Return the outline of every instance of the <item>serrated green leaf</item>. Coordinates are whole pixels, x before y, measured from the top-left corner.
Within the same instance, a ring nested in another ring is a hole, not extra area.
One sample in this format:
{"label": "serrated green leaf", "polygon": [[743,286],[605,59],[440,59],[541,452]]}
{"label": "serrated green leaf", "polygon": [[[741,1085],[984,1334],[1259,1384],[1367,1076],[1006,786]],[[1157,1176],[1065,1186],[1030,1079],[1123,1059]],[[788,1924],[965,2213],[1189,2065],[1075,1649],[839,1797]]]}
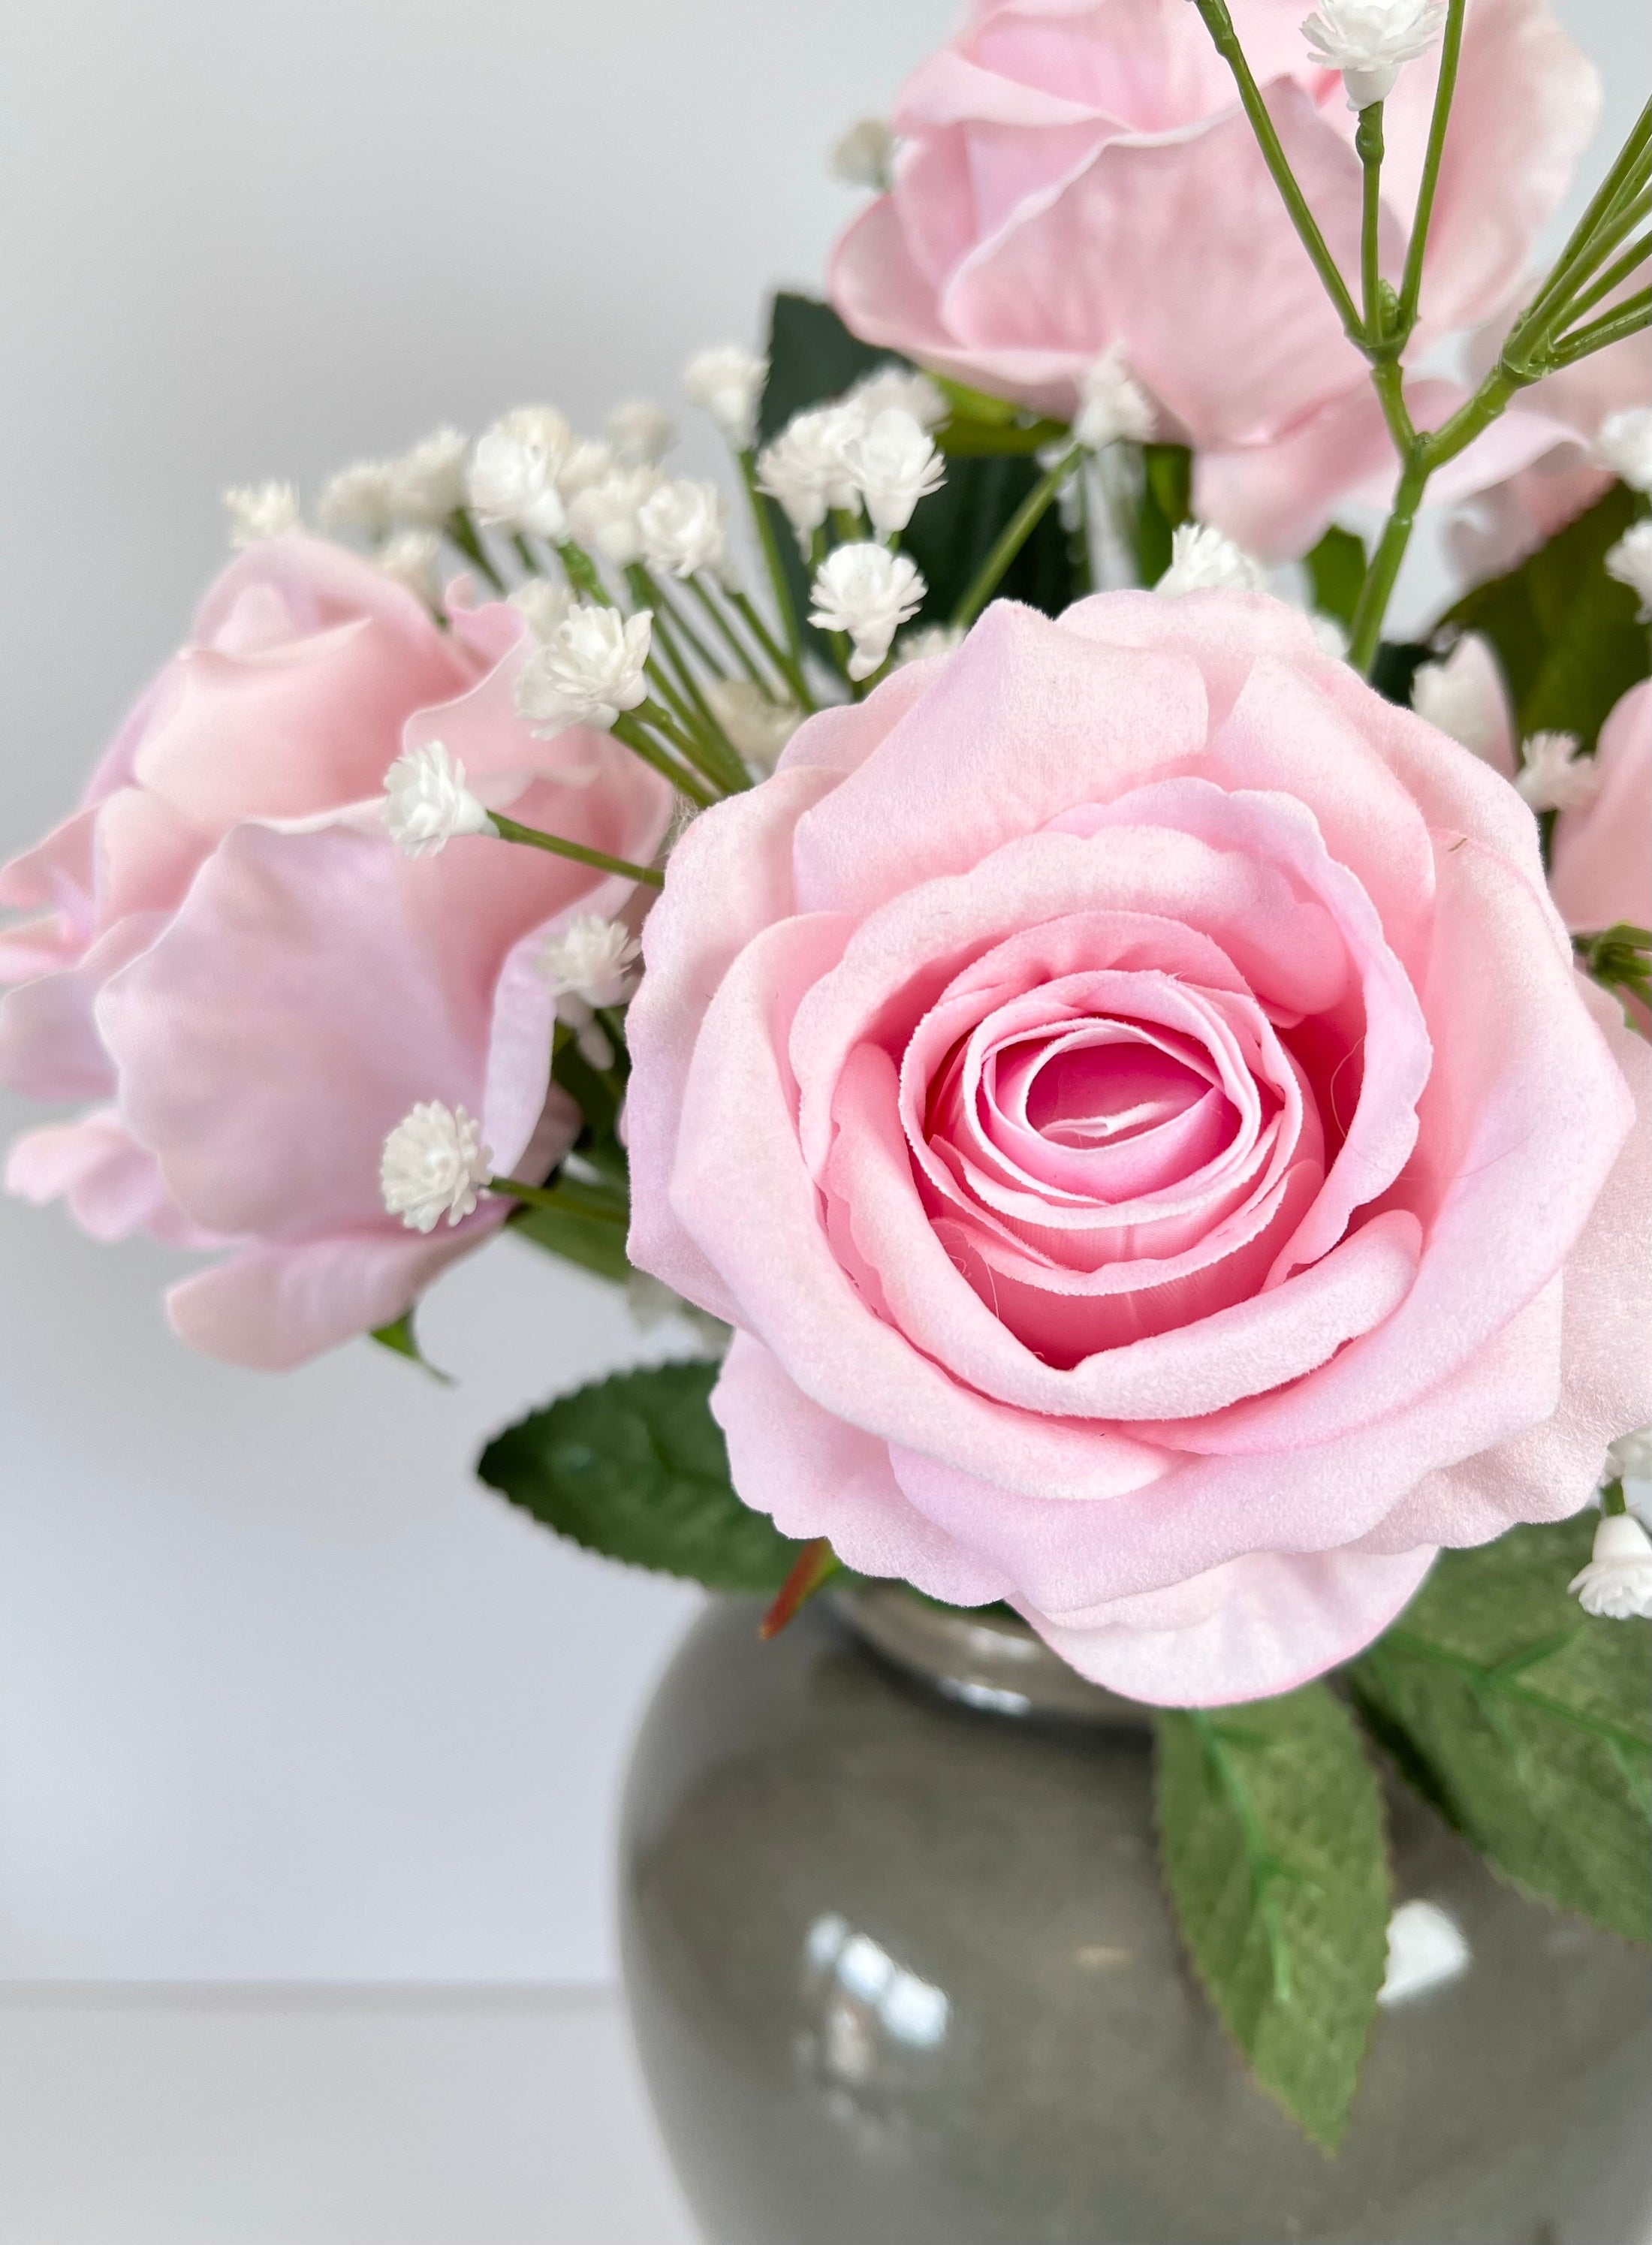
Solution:
{"label": "serrated green leaf", "polygon": [[1652,1935],[1649,1882],[1652,1861],[1652,1623],[1586,1617],[1566,1587],[1589,1557],[1596,1516],[1591,1513],[1557,1526],[1521,1528],[1479,1550],[1445,1552],[1402,1618],[1346,1672],[1378,1735],[1404,1740],[1401,1763],[1493,1864],[1519,1887],[1631,1939]]}
{"label": "serrated green leaf", "polygon": [[1363,541],[1355,533],[1333,525],[1304,560],[1312,587],[1315,608],[1347,626],[1351,624],[1367,573],[1368,559]]}
{"label": "serrated green leaf", "polygon": [[731,1485],[723,1434],[709,1411],[709,1397],[720,1367],[715,1362],[673,1362],[619,1374],[557,1400],[500,1434],[483,1452],[477,1468],[481,1479],[547,1526],[595,1552],[619,1561],[695,1580],[723,1592],[772,1596],[785,1582],[804,1547],[779,1535],[767,1517],[745,1507]]}
{"label": "serrated green leaf", "polygon": [[1343,2135],[1384,1972],[1390,1892],[1379,1788],[1348,1711],[1323,1685],[1313,1685],[1275,1699],[1217,1711],[1161,1711],[1157,1716],[1156,1809],[1166,1878],[1196,1973],[1261,2085],[1315,2140],[1333,2149]]}
{"label": "serrated green leaf", "polygon": [[1635,593],[1605,573],[1605,553],[1648,508],[1644,499],[1620,483],[1513,571],[1475,588],[1453,606],[1441,621],[1445,627],[1482,632],[1492,641],[1504,671],[1522,737],[1545,729],[1574,732],[1585,748],[1592,748],[1602,722],[1623,692],[1649,673],[1652,648],[1646,626],[1638,621]]}
{"label": "serrated green leaf", "polygon": [[[1042,473],[1035,459],[1023,454],[1018,436],[1015,451],[1001,448],[984,457],[948,454],[945,483],[918,505],[901,543],[924,576],[928,590],[919,621],[946,623],[1003,530]],[[773,301],[769,345],[769,371],[759,414],[759,439],[770,439],[796,412],[836,397],[876,367],[905,364],[896,353],[863,343],[847,330],[828,304],[781,291]],[[998,593],[1057,614],[1078,595],[1078,580],[1057,507],[1049,508],[1003,579]],[[797,612],[807,614],[809,580],[790,526],[777,509],[772,518]],[[830,662],[826,643],[805,627],[822,661]],[[979,418],[973,425],[984,444],[994,424]]]}

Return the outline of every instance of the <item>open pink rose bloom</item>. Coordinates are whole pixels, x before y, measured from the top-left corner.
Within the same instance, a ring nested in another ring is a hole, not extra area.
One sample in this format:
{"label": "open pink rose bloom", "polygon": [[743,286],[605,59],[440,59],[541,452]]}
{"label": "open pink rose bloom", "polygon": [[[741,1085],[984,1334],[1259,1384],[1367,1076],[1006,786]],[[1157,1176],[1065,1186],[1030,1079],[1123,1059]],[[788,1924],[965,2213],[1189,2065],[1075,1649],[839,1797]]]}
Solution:
{"label": "open pink rose bloom", "polygon": [[535,961],[547,927],[577,907],[617,910],[630,885],[547,856],[466,836],[433,863],[409,863],[387,838],[378,811],[384,771],[404,744],[443,740],[490,804],[553,817],[571,838],[611,851],[650,854],[670,815],[667,784],[607,737],[573,730],[547,743],[529,735],[511,700],[527,627],[506,603],[462,613],[442,632],[412,594],[340,547],[293,537],[259,545],[228,567],[203,604],[192,640],[133,712],[71,818],[0,874],[0,902],[37,915],[0,935],[0,979],[18,983],[0,1010],[0,1074],[34,1097],[98,1102],[78,1119],[31,1132],[11,1150],[9,1186],[37,1201],[65,1195],[87,1231],[109,1240],[137,1231],[226,1257],[172,1290],[172,1320],[195,1346],[241,1363],[281,1368],[402,1314],[441,1267],[495,1231],[509,1204],[486,1199],[460,1223],[420,1237],[385,1212],[377,1176],[384,1138],[416,1102],[437,1098],[476,1117],[499,1170],[542,1177],[578,1127],[571,1103],[547,1090],[554,998]]}
{"label": "open pink rose bloom", "polygon": [[1581,976],[1545,884],[1534,819],[1502,777],[1320,653],[1303,618],[1257,595],[1116,593],[1081,601],[1056,623],[1009,603],[990,608],[959,652],[899,670],[867,700],[807,722],[767,783],[705,813],[681,840],[645,933],[647,974],[631,1012],[632,1258],[738,1328],[714,1400],[739,1492],[793,1537],[828,1536],[846,1564],[966,1604],[1007,1597],[1078,1669],[1134,1698],[1169,1704],[1223,1703],[1280,1692],[1356,1652],[1405,1605],[1441,1544],[1472,1545],[1587,1502],[1608,1441],[1652,1416],[1643,1332],[1649,1267],[1646,1046]]}

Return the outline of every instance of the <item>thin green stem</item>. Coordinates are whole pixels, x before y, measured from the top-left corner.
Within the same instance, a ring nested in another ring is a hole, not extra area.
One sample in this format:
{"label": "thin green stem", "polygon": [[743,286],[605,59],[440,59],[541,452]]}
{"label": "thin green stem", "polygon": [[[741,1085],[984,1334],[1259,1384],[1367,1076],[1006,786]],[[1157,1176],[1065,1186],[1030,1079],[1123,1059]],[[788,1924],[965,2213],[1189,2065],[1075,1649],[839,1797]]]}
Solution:
{"label": "thin green stem", "polygon": [[676,757],[652,739],[631,716],[618,716],[612,729],[615,736],[669,781],[679,791],[703,809],[717,798],[694,774],[686,770]]}
{"label": "thin green stem", "polygon": [[1521,1684],[1514,1676],[1505,1678],[1472,1657],[1458,1654],[1411,1631],[1397,1628],[1390,1630],[1380,1642],[1383,1648],[1398,1650],[1472,1677],[1483,1686],[1636,1754],[1645,1754],[1645,1740],[1630,1728],[1589,1714],[1533,1687]]}
{"label": "thin green stem", "polygon": [[510,543],[521,566],[530,576],[537,576],[542,573],[540,563],[525,536],[518,532],[511,534]]}
{"label": "thin green stem", "polygon": [[1382,343],[1384,330],[1379,260],[1382,167],[1384,155],[1383,105],[1380,100],[1359,111],[1355,146],[1363,167],[1363,201],[1361,248],[1362,296],[1365,331],[1372,344]]}
{"label": "thin green stem", "polygon": [[1627,1513],[1628,1508],[1620,1476],[1603,1484],[1601,1492],[1601,1509],[1605,1517],[1620,1516]]}
{"label": "thin green stem", "polygon": [[631,715],[636,722],[648,725],[663,738],[668,744],[724,793],[750,786],[750,777],[742,765],[737,773],[730,768],[731,751],[724,755],[720,736],[713,742],[703,742],[673,718],[669,711],[652,700],[644,700]]}
{"label": "thin green stem", "polygon": [[492,824],[500,838],[541,850],[595,869],[620,876],[637,883],[656,887],[663,885],[663,876],[656,871],[515,822],[497,811],[489,814]]}
{"label": "thin green stem", "polygon": [[1567,319],[1574,322],[1608,295],[1652,254],[1652,235],[1643,236],[1598,275],[1587,289],[1569,301]]}
{"label": "thin green stem", "polygon": [[1550,349],[1547,356],[1555,368],[1565,367],[1652,325],[1652,287],[1638,292],[1608,315],[1565,336]]}
{"label": "thin green stem", "polygon": [[734,660],[750,680],[768,693],[771,685],[756,657],[741,640],[726,616],[715,601],[704,583],[697,576],[688,580],[689,589],[697,600]]}
{"label": "thin green stem", "polygon": [[1402,279],[1396,322],[1396,336],[1402,343],[1410,337],[1417,320],[1425,250],[1460,57],[1466,0],[1450,0],[1441,44],[1439,70],[1418,193]]}
{"label": "thin green stem", "polygon": [[795,665],[800,669],[803,648],[799,620],[788,582],[778,540],[771,503],[758,486],[756,452],[750,446],[738,454],[741,471],[781,625]]}
{"label": "thin green stem", "polygon": [[1297,233],[1329,296],[1348,336],[1363,349],[1368,340],[1352,296],[1291,169],[1261,92],[1250,71],[1225,0],[1193,0],[1218,51],[1229,68],[1262,154]]}
{"label": "thin green stem", "polygon": [[1522,316],[1526,319],[1541,316],[1555,292],[1568,293],[1574,281],[1586,276],[1576,269],[1583,262],[1590,272],[1600,259],[1589,257],[1596,236],[1644,187],[1647,159],[1652,149],[1652,105],[1650,101],[1643,109],[1601,184],[1558,255],[1540,293]]}
{"label": "thin green stem", "polygon": [[579,544],[571,539],[565,539],[558,542],[556,549],[570,585],[577,591],[599,605],[610,606],[616,605],[603,582],[591,558]]}
{"label": "thin green stem", "polygon": [[984,607],[1063,483],[1080,459],[1084,447],[1076,444],[1070,446],[1030,491],[1010,519],[954,610],[952,622],[957,627],[967,628]]}
{"label": "thin green stem", "polygon": [[1430,471],[1424,448],[1418,444],[1403,467],[1393,509],[1365,579],[1351,624],[1348,661],[1362,675],[1369,675],[1379,644],[1383,621],[1411,535],[1417,511]]}
{"label": "thin green stem", "polygon": [[460,506],[445,519],[444,527],[451,541],[484,577],[496,592],[503,595],[507,590],[505,580],[483,546],[476,526],[468,511]]}
{"label": "thin green stem", "polygon": [[799,708],[812,714],[817,707],[799,663],[779,646],[767,628],[760,614],[746,593],[731,588],[727,594],[731,605],[739,613],[770,659],[774,662],[793,693]]}
{"label": "thin green stem", "polygon": [[1373,364],[1370,377],[1382,407],[1388,429],[1402,462],[1418,441],[1404,396],[1403,374],[1397,360],[1384,360]]}

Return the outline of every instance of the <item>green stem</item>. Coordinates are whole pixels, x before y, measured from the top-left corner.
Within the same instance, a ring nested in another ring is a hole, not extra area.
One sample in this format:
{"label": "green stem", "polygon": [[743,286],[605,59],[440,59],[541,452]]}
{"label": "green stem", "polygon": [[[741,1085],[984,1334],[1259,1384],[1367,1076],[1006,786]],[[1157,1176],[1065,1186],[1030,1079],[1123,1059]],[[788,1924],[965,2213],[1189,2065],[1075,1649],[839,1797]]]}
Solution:
{"label": "green stem", "polygon": [[444,526],[451,541],[479,571],[497,593],[502,595],[507,591],[506,581],[483,546],[473,520],[466,509],[459,507],[447,518]]}
{"label": "green stem", "polygon": [[1077,444],[1071,446],[1033,487],[1012,517],[954,610],[952,621],[955,627],[968,627],[986,604],[1061,485],[1080,459],[1084,448]]}
{"label": "green stem", "polygon": [[1627,1513],[1628,1509],[1621,1478],[1616,1478],[1602,1485],[1601,1494],[1601,1509],[1604,1516],[1619,1516]]}
{"label": "green stem", "polygon": [[1567,317],[1574,322],[1606,297],[1652,254],[1652,236],[1643,236],[1598,275],[1587,289],[1570,300]]}
{"label": "green stem", "polygon": [[1652,325],[1652,287],[1638,292],[1610,314],[1561,337],[1547,354],[1555,368],[1567,366]]}
{"label": "green stem", "polygon": [[799,664],[777,643],[752,602],[744,593],[731,587],[726,597],[748,626],[760,646],[785,681],[800,709],[812,714],[817,707]]}
{"label": "green stem", "polygon": [[750,681],[769,693],[771,685],[756,657],[740,639],[727,618],[713,600],[708,588],[697,576],[688,580],[690,590],[698,601],[734,661]]}
{"label": "green stem", "polygon": [[1379,100],[1359,112],[1356,136],[1356,149],[1363,166],[1363,203],[1361,250],[1362,295],[1365,331],[1373,344],[1384,340],[1379,259],[1379,234],[1381,213],[1381,173],[1384,153],[1383,104]]}
{"label": "green stem", "polygon": [[1380,1642],[1381,1648],[1403,1651],[1412,1657],[1442,1665],[1476,1679],[1482,1688],[1498,1692],[1641,1756],[1645,1753],[1645,1741],[1631,1729],[1601,1718],[1597,1718],[1509,1677],[1499,1677],[1497,1672],[1467,1656],[1458,1654],[1404,1629],[1390,1629]]}
{"label": "green stem", "polygon": [[778,545],[771,503],[758,486],[755,450],[748,446],[738,457],[782,627],[794,662],[800,671],[803,649],[800,626]]}
{"label": "green stem", "polygon": [[1403,467],[1392,511],[1363,586],[1351,625],[1348,661],[1363,675],[1369,676],[1380,641],[1383,621],[1414,526],[1416,512],[1431,471],[1422,443],[1417,444]]}
{"label": "green stem", "polygon": [[590,557],[582,547],[571,539],[565,539],[558,543],[556,549],[570,585],[578,592],[601,606],[616,606]]}
{"label": "green stem", "polygon": [[542,573],[540,563],[524,535],[515,532],[511,535],[510,542],[521,566],[531,576],[537,576]]}
{"label": "green stem", "polygon": [[1225,0],[1193,0],[1218,51],[1229,68],[1262,154],[1297,233],[1335,307],[1347,335],[1359,348],[1365,348],[1367,338],[1351,295],[1295,176],[1237,37]]}
{"label": "green stem", "polygon": [[677,759],[649,736],[630,716],[617,717],[612,729],[615,736],[669,781],[680,792],[703,809],[717,799],[691,772],[686,771]]}
{"label": "green stem", "polygon": [[510,842],[527,844],[592,868],[622,877],[640,884],[656,887],[663,886],[663,877],[658,872],[519,823],[495,811],[489,814],[491,823],[500,838]]}
{"label": "green stem", "polygon": [[1650,101],[1643,109],[1601,184],[1554,262],[1542,289],[1522,316],[1528,320],[1542,315],[1554,295],[1569,293],[1572,282],[1587,276],[1576,268],[1587,261],[1589,273],[1600,261],[1588,255],[1598,232],[1621,212],[1625,201],[1646,184],[1643,176],[1649,150],[1652,150],[1652,105]]}
{"label": "green stem", "polygon": [[727,768],[732,751],[725,755],[719,735],[714,743],[702,743],[690,731],[677,724],[667,709],[651,700],[646,700],[631,714],[636,722],[651,727],[669,745],[724,793],[750,786],[751,779],[742,765],[737,773]]}
{"label": "green stem", "polygon": [[1425,250],[1460,57],[1466,0],[1448,0],[1448,11],[1441,44],[1439,69],[1421,180],[1403,275],[1397,315],[1396,335],[1402,343],[1410,337],[1417,320]]}

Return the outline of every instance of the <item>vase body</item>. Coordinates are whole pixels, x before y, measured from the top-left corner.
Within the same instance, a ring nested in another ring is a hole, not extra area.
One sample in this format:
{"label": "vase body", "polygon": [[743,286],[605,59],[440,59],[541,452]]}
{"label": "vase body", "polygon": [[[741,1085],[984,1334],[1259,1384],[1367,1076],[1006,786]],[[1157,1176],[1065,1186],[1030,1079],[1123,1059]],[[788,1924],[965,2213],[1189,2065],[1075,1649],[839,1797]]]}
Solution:
{"label": "vase body", "polygon": [[709,2245],[1648,2245],[1652,2239],[1652,2154],[1646,2122],[1652,1981],[1646,1962],[1613,1938],[1522,1900],[1417,1802],[1391,1798],[1397,1897],[1438,1904],[1467,1943],[1466,1967],[1380,2012],[1343,2150],[1328,2160],[1254,2086],[1186,1967],[1155,1864],[1149,1733],[1139,1713],[1079,1682],[1013,1624],[991,1629],[883,1590],[850,1612],[819,1599],[772,1645],[757,1643],[755,1607],[717,1604],[690,1631],[649,1710],[628,1782],[621,1869],[622,1946],[634,2031],[665,2141]]}

